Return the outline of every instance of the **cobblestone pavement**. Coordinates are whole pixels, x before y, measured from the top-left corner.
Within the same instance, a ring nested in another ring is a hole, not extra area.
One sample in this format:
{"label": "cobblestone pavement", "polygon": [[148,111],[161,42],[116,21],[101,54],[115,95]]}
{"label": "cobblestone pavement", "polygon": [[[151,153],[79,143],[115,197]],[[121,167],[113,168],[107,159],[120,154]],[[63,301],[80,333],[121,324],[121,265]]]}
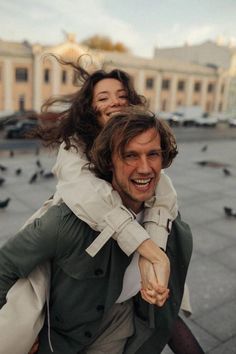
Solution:
{"label": "cobblestone pavement", "polygon": [[[187,281],[190,289],[193,314],[190,318],[186,320],[206,352],[210,354],[231,354],[236,353],[236,248],[236,218],[224,216],[223,206],[228,206],[236,210],[236,140],[213,140],[207,143],[203,141],[182,143],[179,146],[179,154],[174,163],[167,172],[172,179],[177,190],[180,210],[183,220],[189,223],[193,232],[194,250]],[[7,238],[15,233],[24,222],[54,191],[56,182],[54,178],[47,179],[41,176],[32,184],[28,183],[29,179],[39,168],[35,161],[39,159],[45,172],[49,172],[55,160],[55,155],[44,151],[37,156],[31,152],[23,154],[16,153],[13,157],[9,157],[9,152],[0,152],[0,164],[7,166],[7,171],[0,171],[0,177],[7,179],[0,187],[0,200],[10,197],[11,199],[6,209],[0,209],[0,245]],[[223,172],[224,167],[231,171],[231,176],[226,176]],[[22,168],[21,175],[16,175],[16,169]],[[167,354],[172,352],[166,347],[162,353]],[[206,152],[202,150],[203,145],[207,145]],[[198,165],[200,161],[205,161],[205,165]]]}

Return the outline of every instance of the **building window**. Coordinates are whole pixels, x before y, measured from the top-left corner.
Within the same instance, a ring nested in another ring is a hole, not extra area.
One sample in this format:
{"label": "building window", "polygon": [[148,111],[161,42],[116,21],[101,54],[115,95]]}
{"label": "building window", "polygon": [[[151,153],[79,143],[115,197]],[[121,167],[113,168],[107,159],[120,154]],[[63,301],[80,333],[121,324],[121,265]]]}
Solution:
{"label": "building window", "polygon": [[162,80],[162,89],[165,90],[169,90],[170,84],[170,80],[169,79],[166,79]]}
{"label": "building window", "polygon": [[212,105],[210,101],[209,100],[206,104],[206,112],[210,112],[211,110]]}
{"label": "building window", "polygon": [[180,91],[184,91],[185,89],[185,81],[181,80],[179,82],[178,80],[177,90]]}
{"label": "building window", "polygon": [[15,72],[15,76],[16,82],[27,82],[28,80],[28,69],[26,68],[16,68]]}
{"label": "building window", "polygon": [[221,94],[225,93],[224,92],[225,87],[223,83],[221,87]]}
{"label": "building window", "polygon": [[146,81],[146,88],[149,89],[153,89],[154,85],[154,79],[152,78],[147,78]]}
{"label": "building window", "polygon": [[49,69],[45,69],[44,72],[44,81],[45,83],[49,83],[50,81],[50,70]]}
{"label": "building window", "polygon": [[201,90],[201,82],[197,81],[196,83],[195,81],[194,88],[195,93],[196,92],[200,92]]}
{"label": "building window", "polygon": [[67,80],[67,74],[66,70],[62,70],[62,74],[61,78],[62,84],[66,84]]}
{"label": "building window", "polygon": [[218,107],[218,111],[221,112],[222,112],[223,105],[222,102],[220,102]]}
{"label": "building window", "polygon": [[167,107],[167,101],[165,98],[163,101],[162,99],[161,105],[161,109],[162,111],[166,111]]}
{"label": "building window", "polygon": [[200,105],[199,101],[195,101],[194,100],[193,105],[196,106]]}
{"label": "building window", "polygon": [[207,88],[207,92],[210,93],[212,93],[214,90],[214,84],[213,83],[209,83]]}
{"label": "building window", "polygon": [[24,95],[20,95],[19,98],[18,103],[19,111],[24,111],[25,109],[25,96]]}

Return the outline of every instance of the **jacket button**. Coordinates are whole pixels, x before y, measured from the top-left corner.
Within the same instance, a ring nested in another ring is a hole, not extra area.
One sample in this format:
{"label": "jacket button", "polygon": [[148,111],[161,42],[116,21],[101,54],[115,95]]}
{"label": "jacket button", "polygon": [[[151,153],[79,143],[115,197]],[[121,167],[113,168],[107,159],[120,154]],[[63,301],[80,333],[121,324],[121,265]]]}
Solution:
{"label": "jacket button", "polygon": [[98,268],[96,269],[95,269],[94,273],[97,277],[98,276],[103,274],[103,270],[99,268]]}
{"label": "jacket button", "polygon": [[98,305],[96,308],[96,310],[100,312],[100,311],[104,311],[104,306],[102,305]]}
{"label": "jacket button", "polygon": [[88,338],[91,338],[92,336],[91,332],[87,331],[85,333],[84,331],[84,335]]}

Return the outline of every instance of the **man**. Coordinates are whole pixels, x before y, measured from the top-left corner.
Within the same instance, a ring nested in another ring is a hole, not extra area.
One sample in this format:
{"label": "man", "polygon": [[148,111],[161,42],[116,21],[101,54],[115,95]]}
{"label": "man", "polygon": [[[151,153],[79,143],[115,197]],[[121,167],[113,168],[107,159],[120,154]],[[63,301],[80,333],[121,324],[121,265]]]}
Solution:
{"label": "man", "polygon": [[[51,208],[46,214],[19,232],[17,236],[4,245],[0,251],[0,306],[4,305],[7,292],[17,279],[25,277],[38,265],[47,260],[51,260],[51,283],[49,311],[50,315],[39,335],[39,354],[51,353],[50,345],[55,353],[61,354],[90,353],[111,353],[115,354],[126,353],[159,353],[167,342],[173,322],[177,317],[182,297],[186,274],[191,252],[191,235],[187,225],[181,222],[179,217],[174,221],[167,245],[167,253],[173,268],[169,282],[170,298],[161,309],[148,304],[163,304],[168,296],[168,290],[153,283],[153,288],[141,290],[138,268],[138,258],[126,256],[113,239],[109,240],[95,257],[91,257],[85,252],[98,234],[73,214],[66,205],[62,204]],[[169,129],[148,112],[131,110],[117,115],[111,119],[97,139],[93,151],[94,170],[97,175],[110,181],[121,197],[125,206],[141,220],[147,206],[146,202],[150,203],[160,176],[161,169],[169,166],[176,154],[175,140]],[[156,246],[151,240],[147,240],[153,247],[152,261],[154,269],[157,261]]]}

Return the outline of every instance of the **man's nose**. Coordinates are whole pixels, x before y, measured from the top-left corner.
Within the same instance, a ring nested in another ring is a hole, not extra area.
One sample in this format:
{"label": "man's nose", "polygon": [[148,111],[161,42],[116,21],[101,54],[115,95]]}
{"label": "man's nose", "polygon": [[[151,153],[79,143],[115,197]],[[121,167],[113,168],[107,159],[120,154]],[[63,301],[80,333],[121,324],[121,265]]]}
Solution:
{"label": "man's nose", "polygon": [[149,162],[147,158],[148,157],[140,157],[140,158],[137,165],[137,172],[140,173],[146,174],[151,172],[151,167]]}

